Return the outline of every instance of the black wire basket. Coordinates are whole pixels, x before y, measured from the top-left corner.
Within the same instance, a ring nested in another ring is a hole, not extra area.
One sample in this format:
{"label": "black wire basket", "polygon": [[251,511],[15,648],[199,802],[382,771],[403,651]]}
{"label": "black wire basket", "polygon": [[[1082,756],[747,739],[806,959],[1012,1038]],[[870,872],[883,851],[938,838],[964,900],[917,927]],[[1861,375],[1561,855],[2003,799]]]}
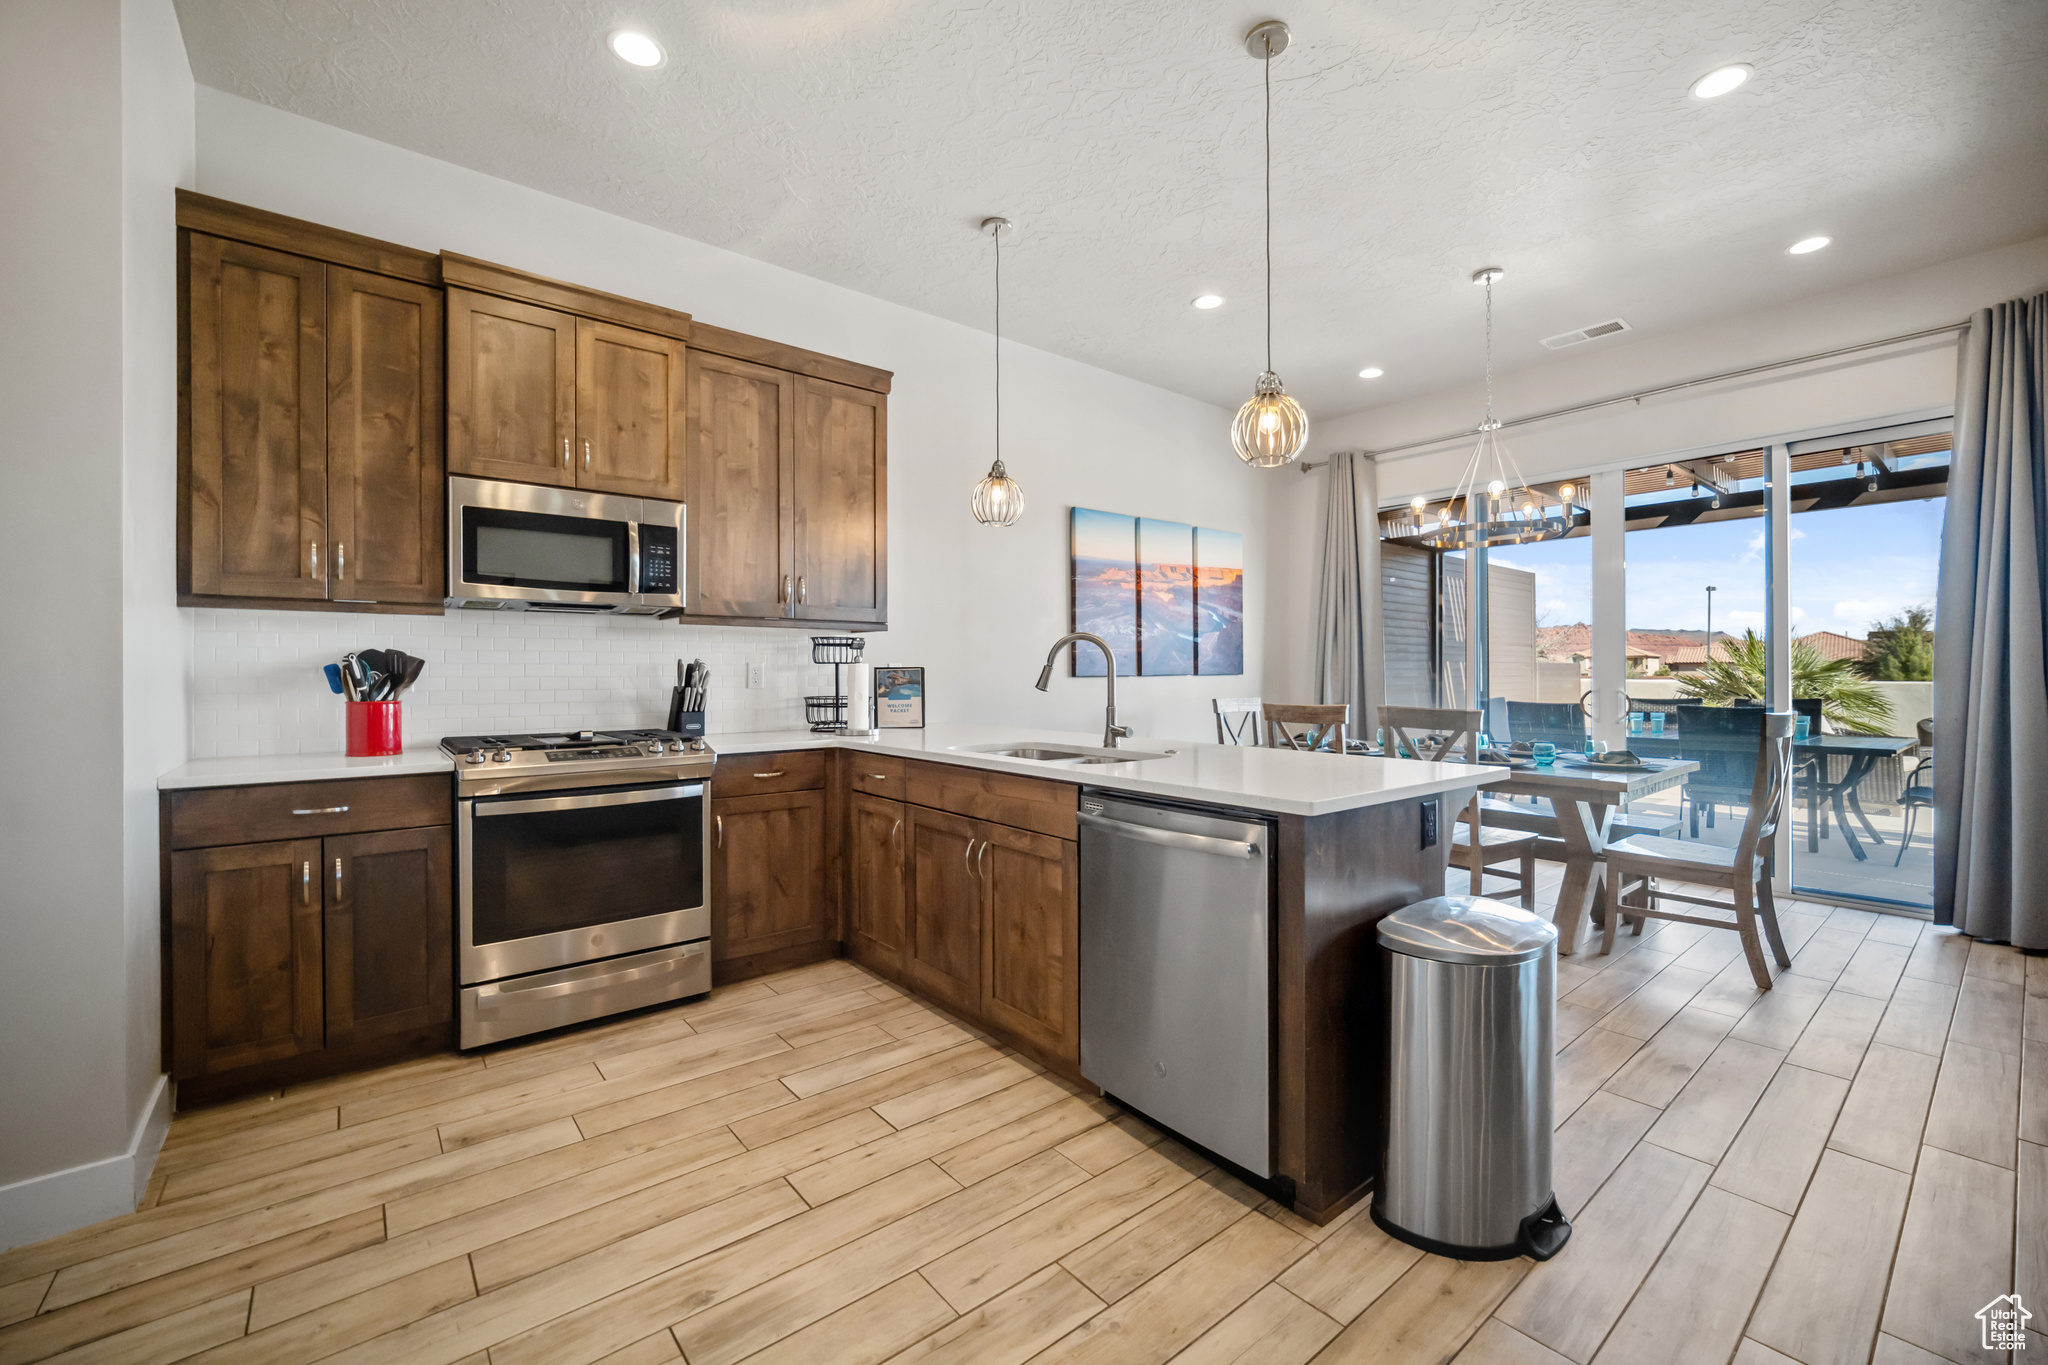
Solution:
{"label": "black wire basket", "polygon": [[834,694],[830,696],[811,696],[805,698],[807,719],[813,732],[826,733],[846,730],[848,703],[842,680],[842,667],[860,662],[866,641],[862,638],[853,636],[811,636],[814,663],[831,665],[834,669]]}

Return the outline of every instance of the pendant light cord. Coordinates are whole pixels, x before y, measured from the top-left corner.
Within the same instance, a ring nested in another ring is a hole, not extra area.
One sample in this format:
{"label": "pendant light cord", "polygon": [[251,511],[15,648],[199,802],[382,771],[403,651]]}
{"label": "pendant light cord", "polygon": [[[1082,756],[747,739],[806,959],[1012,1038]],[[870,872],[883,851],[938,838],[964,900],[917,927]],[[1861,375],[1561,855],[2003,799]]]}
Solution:
{"label": "pendant light cord", "polygon": [[1000,250],[1001,224],[992,229],[995,245],[995,457],[997,466],[1001,465],[1001,299],[1000,276]]}
{"label": "pendant light cord", "polygon": [[1267,341],[1265,370],[1270,373],[1272,369],[1272,261],[1271,150],[1271,132],[1270,128],[1272,39],[1269,32],[1263,39],[1265,49],[1264,68],[1265,111],[1264,115],[1265,169],[1265,266]]}
{"label": "pendant light cord", "polygon": [[1494,424],[1494,405],[1491,372],[1491,360],[1493,321],[1492,275],[1488,274],[1484,282],[1485,296],[1485,376],[1486,398],[1485,420],[1488,430],[1492,429]]}

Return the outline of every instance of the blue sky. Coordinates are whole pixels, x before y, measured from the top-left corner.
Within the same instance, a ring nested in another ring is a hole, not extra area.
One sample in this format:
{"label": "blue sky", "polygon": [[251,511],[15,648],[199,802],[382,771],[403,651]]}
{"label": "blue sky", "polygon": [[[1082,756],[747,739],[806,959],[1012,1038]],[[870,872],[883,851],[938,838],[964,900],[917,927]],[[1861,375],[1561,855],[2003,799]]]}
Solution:
{"label": "blue sky", "polygon": [[[1872,624],[1914,605],[1934,605],[1943,499],[1795,514],[1793,519],[1792,598],[1795,634],[1826,630],[1861,638]],[[1714,584],[1714,625],[1717,630],[1763,629],[1766,599],[1762,518],[1629,533],[1627,622],[1630,629],[1702,629],[1706,624],[1706,584]],[[1591,620],[1591,538],[1580,538],[1493,551],[1492,561],[1536,573],[1539,622],[1551,626]]]}

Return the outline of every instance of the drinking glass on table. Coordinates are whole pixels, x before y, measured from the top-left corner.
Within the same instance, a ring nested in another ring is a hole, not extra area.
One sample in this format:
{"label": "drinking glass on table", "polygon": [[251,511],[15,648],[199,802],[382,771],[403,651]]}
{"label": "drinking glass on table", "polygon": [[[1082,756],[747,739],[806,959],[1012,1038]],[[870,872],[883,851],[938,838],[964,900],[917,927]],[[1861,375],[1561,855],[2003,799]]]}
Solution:
{"label": "drinking glass on table", "polygon": [[1643,725],[1644,713],[1639,711],[1631,711],[1628,716],[1628,732],[1632,735],[1640,735],[1643,731]]}
{"label": "drinking glass on table", "polygon": [[1556,747],[1554,743],[1546,741],[1534,741],[1531,746],[1531,756],[1536,765],[1543,767],[1548,767],[1553,763],[1556,755]]}
{"label": "drinking glass on table", "polygon": [[1795,724],[1795,740],[1802,743],[1808,740],[1810,734],[1811,718],[1803,713],[1797,716]]}
{"label": "drinking glass on table", "polygon": [[1665,732],[1666,714],[1663,710],[1650,714],[1651,734],[1660,736]]}

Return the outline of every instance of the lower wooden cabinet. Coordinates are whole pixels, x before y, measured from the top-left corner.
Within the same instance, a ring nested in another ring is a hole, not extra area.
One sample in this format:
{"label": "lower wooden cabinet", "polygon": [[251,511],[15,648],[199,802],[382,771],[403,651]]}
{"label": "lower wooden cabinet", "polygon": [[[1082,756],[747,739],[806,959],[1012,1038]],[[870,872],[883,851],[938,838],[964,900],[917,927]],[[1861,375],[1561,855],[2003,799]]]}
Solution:
{"label": "lower wooden cabinet", "polygon": [[393,1036],[447,1022],[452,1017],[453,987],[452,863],[449,830],[441,827],[329,837],[322,844],[324,888],[326,1039],[330,1048]]}
{"label": "lower wooden cabinet", "polygon": [[906,982],[939,1003],[971,1017],[981,1012],[983,884],[974,860],[980,847],[981,822],[916,806],[910,808],[909,828],[912,868],[908,942],[904,974]]}
{"label": "lower wooden cabinet", "polygon": [[324,1045],[323,894],[316,880],[322,841],[309,839],[192,850],[173,854],[171,871],[170,1074],[182,1080],[318,1052]]}
{"label": "lower wooden cabinet", "polygon": [[[1078,1067],[1078,843],[998,822],[852,791],[848,797],[848,951],[853,957],[1050,1063]],[[1070,787],[1033,782],[1010,796],[1033,798],[1052,808],[1072,799]]]}
{"label": "lower wooden cabinet", "polygon": [[904,972],[909,895],[907,809],[902,802],[871,796],[855,790],[848,797],[847,861],[848,873],[847,951],[856,961],[898,978]]}
{"label": "lower wooden cabinet", "polygon": [[837,937],[832,901],[827,890],[827,793],[822,790],[801,790],[714,799],[711,892],[712,949],[715,967],[740,959],[828,942]]}

